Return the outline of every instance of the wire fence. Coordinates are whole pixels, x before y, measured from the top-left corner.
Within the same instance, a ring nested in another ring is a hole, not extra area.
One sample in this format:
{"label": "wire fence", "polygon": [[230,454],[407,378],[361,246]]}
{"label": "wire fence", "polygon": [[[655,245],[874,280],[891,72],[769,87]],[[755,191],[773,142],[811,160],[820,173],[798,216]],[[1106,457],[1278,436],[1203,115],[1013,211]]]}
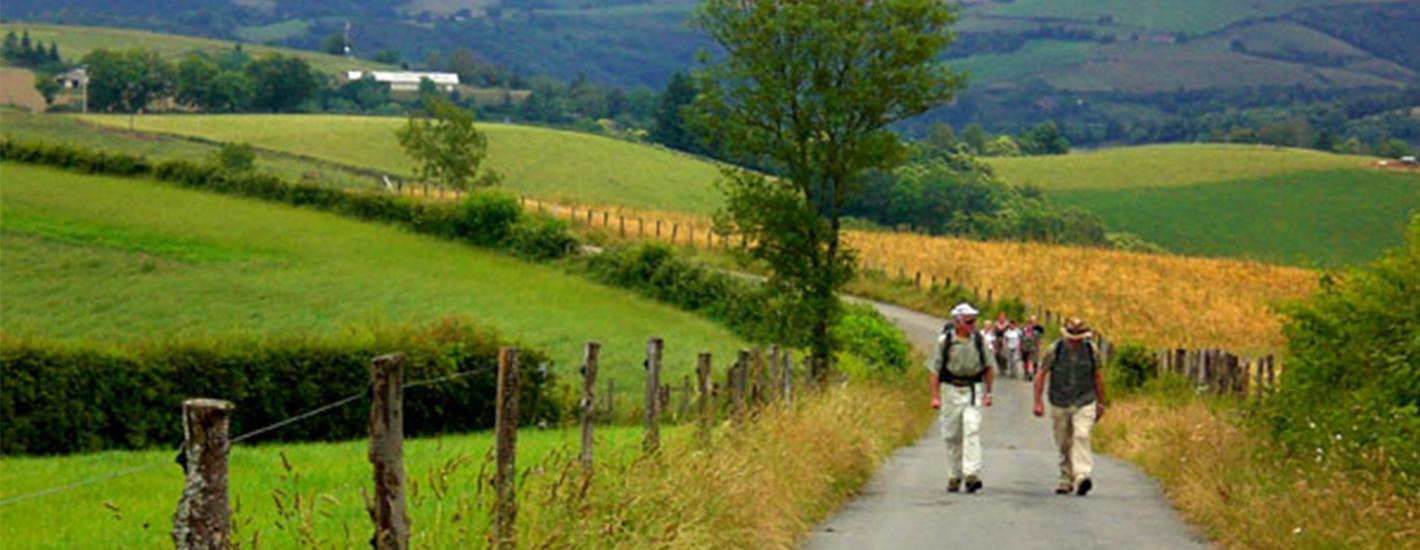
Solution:
{"label": "wire fence", "polygon": [[[176,464],[175,459],[165,459],[141,465],[118,470],[61,485],[0,499],[0,508],[26,501],[52,495],[141,473],[166,465]],[[256,429],[247,432],[230,440],[230,444],[235,445],[299,422],[340,408],[358,400],[369,397],[369,385],[362,391]],[[491,365],[403,384],[405,389],[430,386],[455,380],[478,374],[491,372],[496,369],[496,365]]]}

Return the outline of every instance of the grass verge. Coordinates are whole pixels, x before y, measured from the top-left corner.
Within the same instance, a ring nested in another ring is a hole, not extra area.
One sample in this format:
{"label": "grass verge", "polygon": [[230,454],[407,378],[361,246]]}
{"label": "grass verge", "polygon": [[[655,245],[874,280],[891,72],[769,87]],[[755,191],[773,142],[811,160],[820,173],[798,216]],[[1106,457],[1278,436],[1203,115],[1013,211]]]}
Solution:
{"label": "grass verge", "polygon": [[1420,497],[1401,494],[1379,466],[1367,471],[1344,471],[1331,467],[1321,454],[1314,461],[1287,457],[1272,445],[1270,437],[1247,418],[1248,405],[1232,401],[1217,401],[1191,396],[1183,383],[1162,391],[1167,382],[1153,381],[1156,390],[1117,399],[1110,410],[1111,421],[1099,425],[1094,440],[1097,450],[1128,460],[1162,483],[1170,500],[1189,522],[1200,527],[1211,540],[1224,547],[1271,549],[1316,548],[1420,548]]}

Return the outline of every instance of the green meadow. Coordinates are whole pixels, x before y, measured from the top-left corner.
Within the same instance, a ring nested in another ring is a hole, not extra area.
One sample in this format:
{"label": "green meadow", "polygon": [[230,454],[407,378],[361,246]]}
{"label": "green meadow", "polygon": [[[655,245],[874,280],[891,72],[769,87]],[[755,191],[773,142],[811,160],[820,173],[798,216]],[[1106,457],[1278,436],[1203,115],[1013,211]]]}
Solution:
{"label": "green meadow", "polygon": [[1105,149],[1072,153],[1064,156],[998,157],[985,159],[1000,175],[1013,184],[1036,186],[1048,192],[1087,189],[1114,190],[1171,187],[1221,182],[1305,171],[1347,168],[1359,169],[1371,167],[1376,159],[1371,157],[1340,155],[1311,150],[1254,145],[1218,144],[1169,144]]}
{"label": "green meadow", "polygon": [[[719,169],[710,162],[677,152],[583,133],[519,125],[479,123],[489,140],[488,166],[504,175],[506,187],[523,194],[561,202],[627,206],[645,209],[709,213],[718,205],[719,197],[713,185]],[[133,127],[142,131],[192,137],[224,142],[247,142],[254,146],[408,177],[414,167],[397,142],[394,131],[406,122],[404,118],[331,115],[146,115],[137,117]],[[81,119],[118,127],[129,127],[127,116],[86,115]]]}
{"label": "green meadow", "polygon": [[1100,215],[1110,229],[1132,232],[1181,254],[1240,257],[1284,264],[1330,267],[1362,264],[1403,243],[1407,217],[1420,209],[1420,177],[1406,174],[1344,169],[1303,172],[1197,185],[1132,189],[1095,189],[1069,190],[1050,193],[1060,203],[1077,206]]}
{"label": "green meadow", "polygon": [[424,321],[447,315],[466,315],[514,340],[549,352],[565,376],[580,359],[583,342],[597,340],[603,343],[603,376],[629,382],[639,379],[646,338],[664,337],[668,381],[691,372],[696,352],[711,351],[724,358],[745,344],[721,325],[624,291],[598,285],[553,265],[527,263],[503,254],[415,234],[397,227],[355,221],[324,213],[177,188],[144,180],[79,175],[50,169],[9,163],[2,165],[0,224],[5,312],[0,328],[11,335],[122,341],[234,333],[325,333],[374,324]]}
{"label": "green meadow", "polygon": [[[171,546],[171,519],[182,489],[183,475],[174,461],[176,450],[116,451],[58,457],[0,457],[0,500],[81,481],[105,473],[147,467],[140,472],[58,493],[0,506],[0,547],[36,549],[101,548],[150,548]],[[246,545],[257,535],[263,547],[288,548],[300,547],[349,548],[367,545],[372,532],[361,494],[372,491],[372,470],[367,458],[368,441],[234,445],[229,458],[231,500],[237,537]],[[491,492],[486,485],[493,468],[487,460],[494,442],[490,433],[407,440],[404,447],[412,544],[431,548],[482,547],[488,526]],[[568,429],[527,429],[518,431],[518,462],[522,494],[530,496],[560,472],[561,461],[576,450],[581,431]],[[599,427],[597,457],[600,463],[626,463],[640,454],[640,428]],[[541,499],[524,497],[519,520],[524,524],[539,521]],[[663,437],[680,438],[682,430],[670,427]],[[407,393],[409,406],[417,406],[417,391]]]}

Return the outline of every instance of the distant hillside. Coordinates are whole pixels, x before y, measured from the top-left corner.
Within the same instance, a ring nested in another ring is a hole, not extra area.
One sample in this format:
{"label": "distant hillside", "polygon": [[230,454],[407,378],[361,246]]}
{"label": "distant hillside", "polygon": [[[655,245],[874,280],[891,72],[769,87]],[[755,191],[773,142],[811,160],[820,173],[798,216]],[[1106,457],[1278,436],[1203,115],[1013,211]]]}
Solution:
{"label": "distant hillside", "polygon": [[100,48],[115,49],[142,47],[154,50],[165,58],[176,58],[195,51],[211,53],[230,50],[238,44],[249,54],[257,56],[273,53],[296,56],[305,60],[321,73],[332,74],[342,70],[390,68],[392,66],[367,60],[292,49],[248,44],[241,41],[227,41],[123,29],[95,27],[48,25],[31,23],[8,22],[0,24],[0,34],[27,31],[32,39],[47,43],[57,43],[66,62],[76,63],[89,52]]}
{"label": "distant hillside", "polygon": [[[1201,113],[1335,100],[1420,83],[1420,4],[1420,0],[1025,0],[966,0],[948,61],[972,75],[970,86],[956,103],[902,127],[914,134],[935,120],[959,126],[978,121],[992,131],[1012,131],[1050,118],[1062,123],[1073,142],[1097,144],[1194,140],[1197,133],[1181,126]],[[138,27],[227,39],[255,40],[313,50],[351,23],[355,54],[367,57],[386,49],[417,65],[432,54],[446,55],[456,48],[470,48],[478,58],[504,65],[523,75],[547,75],[570,81],[580,77],[612,85],[662,87],[672,73],[693,67],[695,51],[711,47],[707,39],[689,26],[688,18],[699,0],[323,0],[307,2],[254,2],[246,0],[192,0],[179,3],[99,0],[13,0],[6,5],[6,18]]]}
{"label": "distant hillside", "polygon": [[1112,149],[1061,156],[987,160],[1008,183],[1037,186],[1057,202],[1082,208],[1100,216],[1110,230],[1131,232],[1178,253],[1248,258],[1283,264],[1333,266],[1354,265],[1376,258],[1383,250],[1402,244],[1407,217],[1420,209],[1420,176],[1377,169],[1374,158],[1329,154],[1311,150],[1239,145],[1168,145]]}

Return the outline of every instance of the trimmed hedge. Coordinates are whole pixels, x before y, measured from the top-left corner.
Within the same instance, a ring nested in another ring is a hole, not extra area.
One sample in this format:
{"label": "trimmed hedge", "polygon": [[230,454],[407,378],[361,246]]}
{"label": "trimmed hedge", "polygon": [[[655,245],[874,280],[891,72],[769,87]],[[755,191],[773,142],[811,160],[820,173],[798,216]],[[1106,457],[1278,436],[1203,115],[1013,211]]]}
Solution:
{"label": "trimmed hedge", "polygon": [[[463,319],[449,318],[427,325],[381,330],[373,334],[326,337],[243,338],[152,343],[123,347],[0,337],[0,375],[6,389],[0,393],[0,454],[47,454],[174,445],[181,443],[180,402],[189,397],[211,397],[232,400],[236,406],[231,433],[235,436],[369,389],[368,364],[373,357],[396,350],[405,353],[405,384],[475,369],[475,374],[405,391],[406,434],[413,436],[491,428],[495,420],[496,370],[498,336]],[[361,400],[260,436],[259,440],[336,440],[364,437],[367,433],[368,401]],[[556,381],[544,368],[546,353],[520,349],[520,423],[560,419],[561,402],[551,396]]]}
{"label": "trimmed hedge", "polygon": [[[555,259],[574,251],[576,242],[564,224],[554,224],[524,213],[514,196],[494,190],[471,192],[463,202],[437,202],[378,192],[345,191],[307,183],[292,183],[275,176],[248,171],[232,172],[215,165],[181,160],[173,160],[154,163],[143,157],[92,150],[67,145],[0,140],[0,160],[47,165],[89,173],[132,177],[145,176],[199,190],[254,198],[321,210],[364,220],[387,222],[405,226],[415,231],[486,247],[504,248],[526,258],[537,260]],[[515,231],[521,221],[525,228]]]}

